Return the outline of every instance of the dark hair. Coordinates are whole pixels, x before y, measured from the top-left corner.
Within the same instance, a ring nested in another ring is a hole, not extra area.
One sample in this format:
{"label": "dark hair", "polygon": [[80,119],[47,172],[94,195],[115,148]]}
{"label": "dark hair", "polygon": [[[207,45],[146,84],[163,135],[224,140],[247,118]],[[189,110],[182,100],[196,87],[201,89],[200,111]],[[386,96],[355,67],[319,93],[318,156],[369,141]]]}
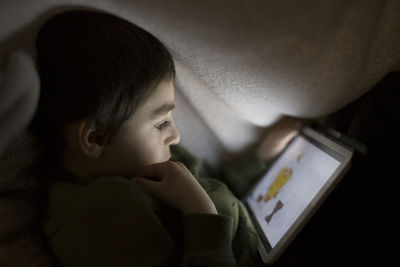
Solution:
{"label": "dark hair", "polygon": [[175,78],[175,67],[171,54],[161,41],[145,30],[130,22],[117,16],[99,11],[87,10],[73,10],[57,14],[46,22],[38,33],[36,41],[37,59],[41,86],[41,90],[38,108],[30,126],[43,140],[47,148],[56,153],[63,147],[62,131],[64,127],[70,123],[90,116],[98,122],[97,129],[101,131],[105,143],[109,142],[112,137],[122,125],[162,80]]}

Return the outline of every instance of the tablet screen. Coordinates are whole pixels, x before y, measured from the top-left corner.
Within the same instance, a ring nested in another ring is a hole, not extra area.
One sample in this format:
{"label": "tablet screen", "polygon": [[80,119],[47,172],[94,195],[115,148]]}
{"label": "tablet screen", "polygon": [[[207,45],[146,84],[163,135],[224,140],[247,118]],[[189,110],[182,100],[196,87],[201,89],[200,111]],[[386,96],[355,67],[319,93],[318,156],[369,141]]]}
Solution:
{"label": "tablet screen", "polygon": [[259,181],[247,198],[246,201],[258,223],[268,240],[272,248],[275,246],[312,200],[335,171],[340,165],[340,157],[329,153],[321,147],[311,142],[302,135],[298,135],[292,141],[286,149],[274,163],[269,170]]}

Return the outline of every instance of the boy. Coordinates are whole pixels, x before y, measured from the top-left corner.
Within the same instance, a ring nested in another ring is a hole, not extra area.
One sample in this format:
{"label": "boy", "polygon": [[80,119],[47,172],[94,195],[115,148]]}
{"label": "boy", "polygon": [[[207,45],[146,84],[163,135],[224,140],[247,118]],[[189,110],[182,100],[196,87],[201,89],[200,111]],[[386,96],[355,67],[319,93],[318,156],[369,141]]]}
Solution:
{"label": "boy", "polygon": [[[41,85],[41,92],[39,106],[30,128],[40,137],[46,147],[49,167],[44,175],[48,183],[49,201],[43,224],[51,249],[62,265],[71,266],[230,266],[240,265],[247,266],[262,264],[257,251],[256,233],[243,206],[224,184],[217,180],[196,178],[185,165],[179,162],[170,161],[170,146],[179,144],[180,136],[173,119],[175,70],[171,55],[162,43],[149,33],[126,20],[105,13],[86,10],[63,12],[50,19],[39,32],[36,44]],[[266,170],[266,162],[274,156],[258,153],[259,159],[253,153],[253,159],[259,166],[258,172]],[[288,125],[278,134],[280,139],[285,134],[287,143],[298,129]],[[264,142],[267,147],[276,140],[272,136]]]}

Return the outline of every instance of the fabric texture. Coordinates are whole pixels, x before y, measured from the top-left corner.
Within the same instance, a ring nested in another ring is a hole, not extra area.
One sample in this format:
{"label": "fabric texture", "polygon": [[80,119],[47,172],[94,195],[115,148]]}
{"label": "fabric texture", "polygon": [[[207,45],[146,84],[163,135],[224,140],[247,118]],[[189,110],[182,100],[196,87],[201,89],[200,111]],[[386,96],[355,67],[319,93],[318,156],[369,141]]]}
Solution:
{"label": "fabric texture", "polygon": [[[119,264],[132,264],[132,249],[138,253],[137,261],[141,255],[144,262],[135,262],[140,265],[147,266],[160,264],[174,266],[181,260],[183,266],[249,266],[257,266],[262,263],[257,250],[257,239],[255,230],[242,203],[221,180],[199,176],[201,161],[182,146],[171,146],[171,161],[181,161],[189,169],[209,195],[215,204],[219,214],[214,216],[201,214],[181,217],[177,212],[163,205],[136,184],[122,177],[106,177],[92,181],[77,179],[71,173],[41,165],[44,160],[44,150],[37,138],[28,130],[14,138],[2,157],[0,167],[2,175],[0,182],[1,193],[0,197],[2,214],[7,214],[8,220],[2,220],[0,226],[1,249],[0,258],[1,266],[56,266],[60,265],[74,266],[78,263],[72,260],[79,258],[80,266],[111,266],[116,252],[111,250],[114,256],[107,257],[107,251],[101,251],[103,240],[112,248],[120,248]],[[246,158],[254,159],[255,155],[251,152],[234,165],[238,169],[255,168]],[[43,170],[47,173],[60,174],[50,188],[48,197]],[[258,172],[267,169],[267,165],[259,166]],[[186,254],[182,255],[184,243],[188,249]],[[231,166],[226,167],[227,173],[232,173]],[[130,242],[129,237],[138,242],[134,243]],[[241,178],[254,178],[250,175]],[[164,262],[152,261],[159,259]],[[149,227],[143,229],[139,226]]]}
{"label": "fabric texture", "polygon": [[[284,114],[300,117],[313,117],[331,113],[360,97],[387,73],[400,68],[400,23],[400,0],[347,1],[343,0],[320,1],[316,0],[276,2],[256,1],[206,1],[114,0],[89,1],[85,0],[56,0],[18,1],[4,0],[0,12],[0,154],[6,153],[14,137],[25,129],[34,113],[39,93],[39,83],[34,64],[35,54],[20,47],[31,47],[40,26],[51,16],[58,12],[69,9],[92,7],[119,15],[145,28],[161,39],[172,49],[177,64],[176,110],[174,115],[182,137],[181,143],[203,161],[217,167],[228,161],[241,150],[247,149],[265,135],[265,127],[271,124]],[[32,204],[42,200],[38,197],[42,188],[30,179],[32,169],[24,167],[17,157],[11,166],[1,157],[1,211],[10,220],[2,220],[0,259],[0,266],[45,266],[52,263],[35,244],[44,243],[42,236],[31,235],[36,216]],[[245,191],[230,185],[234,193],[240,195]],[[20,233],[18,241],[12,234]],[[237,174],[228,170],[225,175]]]}
{"label": "fabric texture", "polygon": [[46,202],[46,190],[40,179],[39,174],[40,162],[43,157],[43,148],[38,140],[29,132],[23,132],[11,140],[0,158],[0,213],[1,217],[0,224],[0,266],[30,266],[35,267],[54,266],[56,261],[47,248],[41,225],[39,220]]}
{"label": "fabric texture", "polygon": [[0,72],[0,155],[7,145],[7,143],[23,129],[27,127],[35,111],[39,97],[39,78],[36,70],[34,54],[31,47],[27,46],[23,46],[12,52],[9,56],[4,71]]}
{"label": "fabric texture", "polygon": [[[400,69],[400,27],[400,0],[345,1],[331,0],[326,1],[312,0],[301,1],[291,0],[283,2],[258,0],[252,1],[230,0],[216,1],[111,0],[88,1],[84,0],[56,0],[18,1],[4,0],[2,4],[0,20],[0,58],[1,64],[0,107],[8,98],[9,88],[5,82],[9,77],[5,67],[10,54],[22,44],[33,44],[39,27],[51,16],[66,9],[91,7],[116,14],[133,22],[149,31],[166,43],[173,53],[177,68],[177,108],[175,112],[176,123],[181,132],[182,139],[181,144],[189,149],[205,162],[217,166],[258,141],[265,133],[265,127],[270,126],[283,115],[312,118],[328,115],[355,100],[365,93],[388,73]],[[1,142],[6,142],[11,133],[21,131],[29,120],[37,99],[28,97],[26,105],[18,105],[18,113],[14,116],[1,109],[0,118],[13,118],[6,124],[14,127],[1,126]],[[17,82],[37,85],[37,78],[20,71]],[[2,130],[15,129],[8,133]]]}
{"label": "fabric texture", "polygon": [[[199,160],[183,147],[178,145],[173,147],[171,161],[181,161],[189,169],[209,195],[218,210],[218,215],[204,214],[196,214],[182,215],[160,203],[142,188],[128,179],[121,177],[102,177],[92,180],[84,180],[59,167],[47,172],[54,179],[49,188],[49,207],[43,225],[52,250],[63,266],[126,266],[130,265],[139,266],[263,266],[257,249],[258,241],[256,231],[243,204],[219,179],[199,177]],[[254,167],[245,160],[237,162],[236,167],[240,165],[244,168]],[[254,158],[253,152],[246,157]],[[249,178],[242,175],[242,179]]]}

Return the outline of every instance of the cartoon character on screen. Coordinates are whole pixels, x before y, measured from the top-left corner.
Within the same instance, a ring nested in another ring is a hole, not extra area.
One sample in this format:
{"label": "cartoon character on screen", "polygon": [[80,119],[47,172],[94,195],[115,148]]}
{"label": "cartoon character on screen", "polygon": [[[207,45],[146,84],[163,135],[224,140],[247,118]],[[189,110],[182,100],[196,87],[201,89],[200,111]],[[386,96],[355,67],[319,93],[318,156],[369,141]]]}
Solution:
{"label": "cartoon character on screen", "polygon": [[[292,168],[284,167],[278,174],[275,179],[271,186],[269,187],[267,192],[265,196],[261,195],[257,198],[257,201],[260,202],[264,200],[264,202],[267,202],[278,194],[281,189],[293,175],[293,170]],[[278,200],[273,210],[270,214],[265,217],[266,223],[270,223],[274,214],[284,207],[283,201],[279,200]],[[297,156],[296,162],[299,162],[303,156],[303,152],[301,154]]]}
{"label": "cartoon character on screen", "polygon": [[262,202],[260,201],[268,202],[268,201],[276,196],[280,190],[287,182],[292,176],[293,172],[292,168],[284,167],[278,174],[275,179],[271,186],[269,187],[267,192],[264,197],[261,193],[257,198],[257,202]]}
{"label": "cartoon character on screen", "polygon": [[[285,167],[280,170],[280,171],[269,188],[265,196],[264,197],[261,193],[257,198],[257,202],[261,202],[262,201],[267,202],[278,194],[281,189],[288,181],[292,176],[293,174],[293,169],[291,168]],[[299,162],[303,156],[303,152],[301,154],[297,156],[296,162]]]}

